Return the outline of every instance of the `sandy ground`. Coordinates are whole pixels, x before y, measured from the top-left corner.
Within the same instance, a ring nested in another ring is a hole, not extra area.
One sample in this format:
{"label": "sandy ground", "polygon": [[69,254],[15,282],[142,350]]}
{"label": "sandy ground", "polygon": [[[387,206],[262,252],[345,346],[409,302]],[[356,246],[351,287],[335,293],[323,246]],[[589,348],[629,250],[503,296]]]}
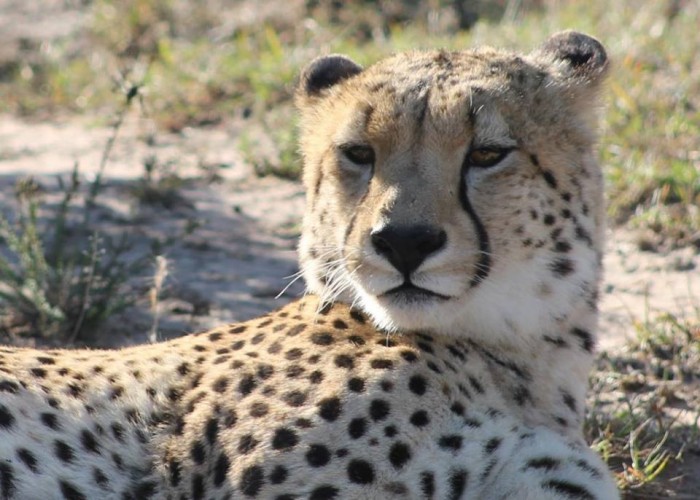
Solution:
{"label": "sandy ground", "polygon": [[[281,297],[275,298],[297,270],[295,252],[296,239],[303,206],[301,185],[271,177],[258,178],[236,151],[235,138],[244,123],[207,129],[185,129],[181,134],[153,134],[147,122],[131,115],[120,132],[105,174],[110,183],[101,197],[100,227],[108,234],[126,233],[145,244],[149,237],[182,234],[183,220],[196,221],[199,228],[166,251],[170,272],[162,306],[163,322],[160,327],[166,337],[224,322],[246,319],[274,308],[304,291],[301,282],[294,283]],[[690,247],[665,254],[639,251],[634,232],[620,227],[609,231],[601,305],[600,348],[614,351],[635,335],[634,323],[652,319],[659,314],[670,313],[682,318],[698,317],[700,304],[700,257]],[[11,211],[13,187],[17,179],[30,174],[39,180],[49,196],[57,191],[57,175],[67,176],[76,161],[86,181],[94,175],[111,129],[82,120],[28,123],[9,116],[0,116],[0,207]],[[140,205],[129,191],[144,174],[144,161],[151,156],[186,180],[179,190],[180,200],[172,209]],[[124,339],[123,318],[115,320],[118,330],[112,324],[97,343],[111,345],[142,341],[151,321],[145,304],[127,315],[134,328]],[[206,182],[207,171],[219,174],[220,182]],[[142,277],[145,287],[149,276]]]}

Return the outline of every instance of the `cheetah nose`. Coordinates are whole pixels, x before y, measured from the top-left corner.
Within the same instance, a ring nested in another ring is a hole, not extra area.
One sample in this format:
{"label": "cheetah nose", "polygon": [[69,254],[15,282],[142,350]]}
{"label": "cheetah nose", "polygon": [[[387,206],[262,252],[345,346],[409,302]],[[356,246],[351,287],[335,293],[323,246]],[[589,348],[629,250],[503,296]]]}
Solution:
{"label": "cheetah nose", "polygon": [[425,225],[399,226],[388,225],[371,233],[371,240],[376,252],[384,257],[399,271],[408,279],[411,272],[417,269],[426,258],[440,249],[445,245],[447,238],[445,231],[439,228]]}

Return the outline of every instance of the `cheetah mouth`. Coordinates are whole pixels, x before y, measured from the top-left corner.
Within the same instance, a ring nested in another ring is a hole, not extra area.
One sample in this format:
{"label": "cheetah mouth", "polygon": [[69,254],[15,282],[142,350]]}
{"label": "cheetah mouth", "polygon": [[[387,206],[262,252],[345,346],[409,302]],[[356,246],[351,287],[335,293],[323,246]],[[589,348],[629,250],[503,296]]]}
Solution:
{"label": "cheetah mouth", "polygon": [[409,281],[406,281],[400,285],[381,294],[380,297],[385,297],[409,303],[424,302],[428,300],[439,300],[444,301],[453,298],[415,285]]}

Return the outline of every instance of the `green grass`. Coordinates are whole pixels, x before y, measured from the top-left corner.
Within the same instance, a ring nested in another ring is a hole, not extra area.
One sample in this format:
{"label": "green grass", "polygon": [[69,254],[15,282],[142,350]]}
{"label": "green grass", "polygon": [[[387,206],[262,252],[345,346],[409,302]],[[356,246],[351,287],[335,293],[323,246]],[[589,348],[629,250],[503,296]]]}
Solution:
{"label": "green grass", "polygon": [[621,352],[600,356],[592,376],[585,431],[592,447],[600,452],[616,475],[618,485],[627,498],[668,498],[677,490],[678,478],[692,473],[700,464],[697,454],[700,449],[700,332],[700,309],[697,316],[682,320],[671,315],[664,315],[650,321],[636,323],[637,337]]}

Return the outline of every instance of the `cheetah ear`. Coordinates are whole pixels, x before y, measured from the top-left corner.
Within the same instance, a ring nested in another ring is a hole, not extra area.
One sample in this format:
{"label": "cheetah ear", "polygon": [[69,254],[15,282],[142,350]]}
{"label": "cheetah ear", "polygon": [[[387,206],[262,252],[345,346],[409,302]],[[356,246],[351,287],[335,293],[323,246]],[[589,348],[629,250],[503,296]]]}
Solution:
{"label": "cheetah ear", "polygon": [[335,55],[322,56],[315,59],[302,71],[297,88],[297,97],[314,97],[318,96],[325,90],[337,84],[342,81],[358,74],[362,71],[362,67],[357,64],[346,56],[334,54]]}
{"label": "cheetah ear", "polygon": [[569,30],[554,34],[540,47],[538,52],[552,58],[557,62],[563,64],[562,76],[589,83],[596,83],[604,78],[608,67],[608,58],[604,47],[598,40],[585,34]]}

